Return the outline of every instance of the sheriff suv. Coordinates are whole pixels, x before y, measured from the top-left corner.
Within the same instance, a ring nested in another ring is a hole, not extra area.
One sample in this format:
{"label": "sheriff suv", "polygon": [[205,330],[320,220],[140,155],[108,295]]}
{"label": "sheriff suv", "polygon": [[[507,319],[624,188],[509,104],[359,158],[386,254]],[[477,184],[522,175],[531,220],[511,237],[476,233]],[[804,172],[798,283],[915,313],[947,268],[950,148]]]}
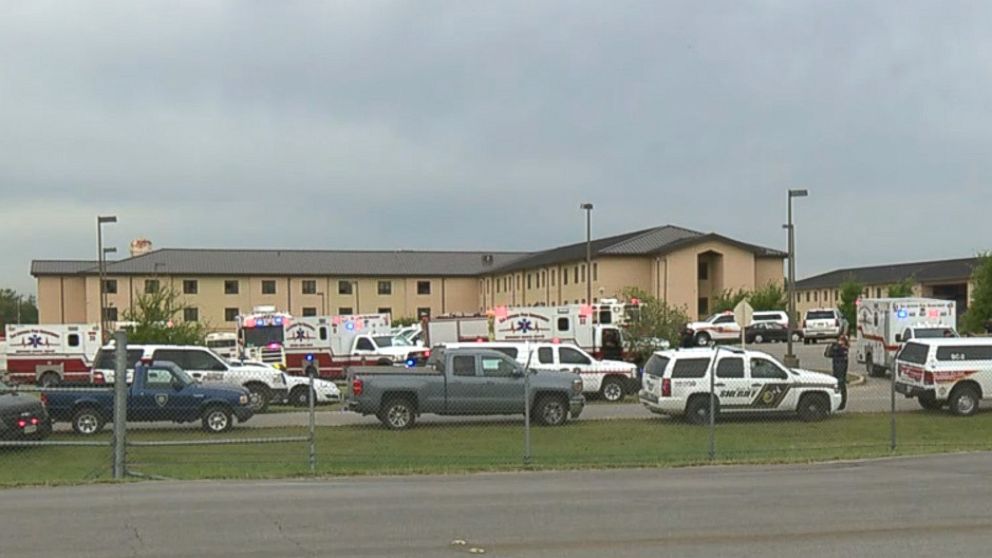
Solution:
{"label": "sheriff suv", "polygon": [[[639,393],[640,402],[651,412],[671,416],[683,416],[693,424],[709,423],[711,382],[714,396],[713,406],[717,414],[742,413],[795,413],[804,421],[822,420],[839,409],[841,401],[841,393],[836,379],[828,374],[798,369],[788,369],[770,356],[762,352],[730,348],[717,347],[659,351],[653,354],[646,364],[643,376],[643,388]],[[712,381],[709,375],[715,371]]]}

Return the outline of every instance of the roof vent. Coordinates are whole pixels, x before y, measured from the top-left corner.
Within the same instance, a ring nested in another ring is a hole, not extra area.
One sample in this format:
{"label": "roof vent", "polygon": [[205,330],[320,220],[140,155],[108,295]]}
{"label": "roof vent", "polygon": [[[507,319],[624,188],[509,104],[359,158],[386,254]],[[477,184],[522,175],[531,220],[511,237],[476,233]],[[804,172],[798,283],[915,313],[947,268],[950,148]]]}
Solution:
{"label": "roof vent", "polygon": [[134,257],[142,255],[152,251],[152,243],[150,240],[143,238],[138,238],[131,241],[130,246],[130,256]]}
{"label": "roof vent", "polygon": [[494,261],[494,256],[491,254],[485,254],[481,256],[482,260],[482,264],[485,266],[489,266],[493,265]]}

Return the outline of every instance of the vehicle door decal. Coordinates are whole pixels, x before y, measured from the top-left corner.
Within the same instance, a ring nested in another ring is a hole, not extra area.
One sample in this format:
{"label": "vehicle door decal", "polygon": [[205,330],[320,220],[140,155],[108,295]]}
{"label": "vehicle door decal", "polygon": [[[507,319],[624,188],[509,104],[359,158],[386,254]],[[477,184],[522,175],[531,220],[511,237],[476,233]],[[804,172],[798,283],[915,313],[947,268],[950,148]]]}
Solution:
{"label": "vehicle door decal", "polygon": [[753,408],[766,409],[777,408],[785,398],[791,387],[789,383],[772,383],[764,385],[750,405]]}
{"label": "vehicle door decal", "polygon": [[165,406],[168,403],[169,395],[164,393],[160,393],[155,395],[155,402],[160,408]]}

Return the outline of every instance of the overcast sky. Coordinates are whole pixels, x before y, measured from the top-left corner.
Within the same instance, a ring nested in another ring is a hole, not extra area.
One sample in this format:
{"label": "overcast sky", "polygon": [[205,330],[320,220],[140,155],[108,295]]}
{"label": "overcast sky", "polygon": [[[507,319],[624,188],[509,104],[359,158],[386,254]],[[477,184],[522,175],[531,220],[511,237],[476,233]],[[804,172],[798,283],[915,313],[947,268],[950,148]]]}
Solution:
{"label": "overcast sky", "polygon": [[671,223],[785,249],[786,189],[805,186],[812,194],[796,205],[799,277],[840,267],[967,256],[989,247],[992,116],[992,2],[958,2],[539,1],[279,2],[57,2],[0,0],[0,285],[34,291],[30,260],[95,258],[95,215],[115,214],[121,222],[107,228],[108,243],[124,253],[131,238],[148,237],[158,247],[223,247],[535,250],[585,239],[582,201],[594,202],[594,236]]}

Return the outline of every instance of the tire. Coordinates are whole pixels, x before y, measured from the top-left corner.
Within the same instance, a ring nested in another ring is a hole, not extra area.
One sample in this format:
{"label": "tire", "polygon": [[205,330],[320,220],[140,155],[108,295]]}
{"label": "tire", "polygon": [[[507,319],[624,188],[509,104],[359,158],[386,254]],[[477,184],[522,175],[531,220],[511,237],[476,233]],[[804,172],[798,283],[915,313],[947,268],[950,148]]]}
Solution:
{"label": "tire", "polygon": [[869,376],[878,378],[885,376],[886,369],[880,366],[874,365],[874,362],[869,364],[870,369],[869,372]]}
{"label": "tire", "polygon": [[933,395],[920,395],[917,399],[918,402],[923,409],[932,411],[936,410],[940,410],[942,407],[942,403],[936,400],[936,397]]}
{"label": "tire", "polygon": [[309,390],[307,386],[298,386],[293,388],[288,397],[288,403],[293,406],[300,407],[309,407],[309,396],[308,394]]}
{"label": "tire", "polygon": [[395,397],[386,400],[378,415],[379,420],[388,428],[392,430],[405,430],[413,427],[416,420],[416,407],[408,397]]}
{"label": "tire", "polygon": [[793,332],[792,337],[792,341],[795,342],[802,340],[802,335],[796,332]]}
{"label": "tire", "polygon": [[801,397],[797,409],[798,417],[804,422],[817,422],[826,419],[830,412],[830,408],[829,399],[823,394],[806,394]]}
{"label": "tire", "polygon": [[873,364],[872,353],[869,352],[865,354],[865,364],[866,374],[872,377],[873,369]]}
{"label": "tire", "polygon": [[701,332],[696,335],[696,342],[697,346],[708,346],[711,340],[711,336],[705,332]]}
{"label": "tire", "polygon": [[810,343],[810,339],[803,338],[803,344],[805,345],[809,345]]}
{"label": "tire", "polygon": [[38,386],[43,388],[52,387],[58,386],[61,382],[61,378],[57,373],[53,372],[46,372],[41,375],[37,382]]}
{"label": "tire", "polygon": [[249,383],[244,386],[249,392],[249,405],[254,413],[261,413],[266,411],[271,401],[272,395],[271,391],[266,385],[255,383]]}
{"label": "tire", "polygon": [[93,407],[84,407],[75,411],[72,421],[73,430],[78,434],[85,436],[91,436],[100,432],[106,423],[106,419],[100,411]]}
{"label": "tire", "polygon": [[952,414],[959,416],[971,416],[977,413],[979,407],[980,395],[978,391],[974,386],[968,385],[955,387],[951,393],[949,399],[949,408]]}
{"label": "tire", "polygon": [[609,402],[618,402],[623,400],[625,393],[624,387],[621,381],[614,377],[608,377],[603,380],[600,391],[600,394],[603,399]]}
{"label": "tire", "polygon": [[[686,406],[685,418],[691,424],[702,426],[709,424],[710,418],[710,398],[705,396],[697,396],[689,400]],[[719,416],[719,407],[718,400],[715,404],[716,410],[716,415]]]}
{"label": "tire", "polygon": [[563,425],[567,422],[569,410],[568,405],[561,397],[555,396],[543,396],[537,402],[535,406],[535,417],[540,424],[547,426],[559,426]]}
{"label": "tire", "polygon": [[233,422],[232,414],[230,410],[224,407],[216,406],[211,406],[204,410],[201,415],[202,427],[206,432],[213,433],[222,433],[231,429]]}
{"label": "tire", "polygon": [[386,359],[379,359],[376,364],[376,365],[381,366],[391,366],[394,364],[392,360]]}
{"label": "tire", "polygon": [[762,335],[758,334],[754,336],[754,338],[753,342],[759,344],[764,343],[764,339]]}

